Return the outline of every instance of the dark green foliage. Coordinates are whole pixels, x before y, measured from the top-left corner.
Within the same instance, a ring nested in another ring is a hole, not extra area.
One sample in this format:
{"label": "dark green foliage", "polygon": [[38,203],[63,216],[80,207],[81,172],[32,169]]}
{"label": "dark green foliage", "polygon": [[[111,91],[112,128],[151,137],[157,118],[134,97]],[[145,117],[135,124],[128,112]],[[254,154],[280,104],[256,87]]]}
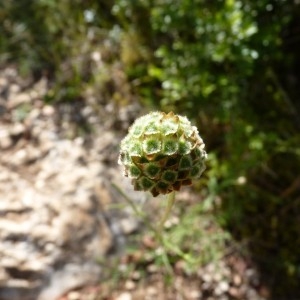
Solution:
{"label": "dark green foliage", "polygon": [[[28,0],[9,0],[0,2],[1,33],[0,46],[0,66],[6,63],[15,63],[24,75],[33,75],[37,78],[43,75],[53,79],[52,84],[46,97],[45,101],[72,101],[81,97],[84,85],[93,81],[96,72],[93,68],[93,62],[90,55],[94,50],[98,50],[96,43],[103,41],[104,36],[99,26],[104,26],[110,19],[110,6],[104,0],[100,5],[96,1],[68,0],[64,1],[54,0],[38,0],[34,1]],[[101,10],[101,18],[97,15]],[[100,9],[106,8],[105,13]]]}

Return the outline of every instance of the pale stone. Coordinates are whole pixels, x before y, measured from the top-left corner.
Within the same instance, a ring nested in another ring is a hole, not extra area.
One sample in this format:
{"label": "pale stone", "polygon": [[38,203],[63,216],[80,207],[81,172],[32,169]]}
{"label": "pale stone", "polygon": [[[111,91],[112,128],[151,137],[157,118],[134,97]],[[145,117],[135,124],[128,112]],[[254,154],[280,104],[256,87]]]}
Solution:
{"label": "pale stone", "polygon": [[128,235],[134,233],[138,228],[139,223],[138,222],[136,219],[132,218],[125,218],[120,220],[120,225],[122,230],[124,234]]}
{"label": "pale stone", "polygon": [[[57,299],[67,291],[86,284],[99,282],[101,267],[97,260],[105,260],[107,254],[114,248],[116,253],[121,252],[125,242],[125,233],[129,234],[137,229],[137,222],[131,210],[122,210],[122,217],[112,209],[112,205],[119,205],[123,200],[113,187],[111,182],[117,182],[121,189],[139,204],[146,199],[144,194],[134,192],[130,184],[124,180],[116,165],[119,139],[113,131],[104,127],[102,119],[98,117],[94,120],[97,128],[88,147],[85,138],[79,136],[73,140],[66,138],[71,126],[67,118],[57,122],[61,116],[55,106],[44,105],[42,97],[47,90],[47,78],[43,79],[27,90],[21,90],[20,85],[13,82],[23,82],[19,79],[10,77],[16,71],[12,69],[0,73],[0,86],[7,85],[9,101],[3,105],[12,107],[26,102],[26,113],[21,123],[5,123],[0,120],[0,146],[2,151],[0,157],[0,255],[0,300],[14,300],[31,299],[42,300]],[[83,111],[89,118],[96,116],[89,105]],[[7,117],[13,119],[15,111],[7,109]],[[7,293],[6,287],[13,287],[14,295]],[[12,136],[18,136],[17,143],[13,143]],[[64,124],[65,129],[56,123]],[[31,278],[26,278],[26,274],[30,274]],[[14,270],[9,273],[4,270]],[[122,296],[132,298],[126,294]],[[111,115],[115,118],[113,110]]]}
{"label": "pale stone", "polygon": [[128,292],[124,292],[122,293],[115,298],[115,300],[131,300],[133,299],[131,294]]}
{"label": "pale stone", "polygon": [[135,289],[136,285],[134,281],[130,280],[127,280],[125,283],[125,289],[127,290],[131,290]]}

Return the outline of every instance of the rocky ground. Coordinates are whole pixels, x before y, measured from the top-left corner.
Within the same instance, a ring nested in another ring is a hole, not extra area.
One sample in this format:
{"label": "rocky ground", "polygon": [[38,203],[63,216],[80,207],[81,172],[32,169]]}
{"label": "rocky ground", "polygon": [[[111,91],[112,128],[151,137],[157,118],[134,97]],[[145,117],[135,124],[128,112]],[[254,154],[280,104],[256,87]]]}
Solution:
{"label": "rocky ground", "polygon": [[[157,267],[149,262],[145,267],[146,275],[134,270],[125,276],[118,276],[117,283],[112,284],[114,273],[122,273],[131,258],[126,252],[127,237],[140,229],[140,222],[130,209],[124,205],[124,201],[112,183],[117,184],[130,198],[139,203],[145,200],[146,195],[132,191],[131,186],[123,177],[117,164],[118,146],[124,130],[140,112],[140,108],[136,103],[117,110],[109,103],[101,103],[101,109],[94,110],[98,104],[96,98],[90,97],[84,104],[81,99],[71,104],[46,105],[42,100],[48,89],[48,81],[44,77],[37,82],[21,79],[13,67],[8,67],[0,72],[0,240],[0,300],[64,300],[105,299],[109,300],[160,299],[216,299],[220,300],[233,299],[265,299],[269,292],[261,286],[254,268],[246,260],[233,256],[204,267],[191,277],[176,268],[171,284],[166,284],[163,275]],[[117,257],[119,262],[115,271],[107,272],[108,262]],[[80,122],[90,125],[92,129],[88,134],[80,132]]]}

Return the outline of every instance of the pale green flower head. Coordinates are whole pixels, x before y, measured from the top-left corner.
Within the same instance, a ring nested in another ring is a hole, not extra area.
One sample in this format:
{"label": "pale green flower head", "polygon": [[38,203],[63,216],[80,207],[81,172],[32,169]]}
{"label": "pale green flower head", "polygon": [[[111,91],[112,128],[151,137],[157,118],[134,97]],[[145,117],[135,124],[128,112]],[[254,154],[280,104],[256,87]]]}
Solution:
{"label": "pale green flower head", "polygon": [[137,119],[130,128],[126,137],[121,141],[119,163],[124,166],[124,175],[132,179],[132,183],[136,191],[150,191],[154,197],[160,194],[167,194],[173,191],[179,191],[181,186],[190,185],[193,179],[199,179],[205,168],[205,161],[207,156],[204,148],[205,146],[200,136],[196,127],[191,125],[190,121],[184,116],[176,115],[172,112],[167,114],[163,112],[153,112]]}

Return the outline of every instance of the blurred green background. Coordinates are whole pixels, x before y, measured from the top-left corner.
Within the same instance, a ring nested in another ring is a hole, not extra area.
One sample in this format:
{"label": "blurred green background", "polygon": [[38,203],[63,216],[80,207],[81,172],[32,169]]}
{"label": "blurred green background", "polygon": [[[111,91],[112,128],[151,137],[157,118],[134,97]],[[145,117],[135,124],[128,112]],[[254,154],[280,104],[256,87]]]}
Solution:
{"label": "blurred green background", "polygon": [[[300,101],[300,1],[274,0],[241,1],[231,0],[210,1],[206,0],[101,0],[8,0],[0,2],[1,35],[0,40],[0,67],[14,63],[23,76],[32,76],[37,79],[45,75],[51,82],[45,101],[49,103],[71,102],[79,99],[83,101],[87,90],[92,89],[119,107],[129,104],[134,97],[148,110],[157,109],[186,115],[197,125],[206,144],[209,155],[208,167],[203,178],[195,187],[212,207],[209,212],[220,225],[237,241],[244,245],[261,272],[263,279],[271,289],[274,299],[298,299],[300,295],[299,287],[300,277]],[[123,70],[126,80],[126,86],[111,88],[110,69],[117,64]],[[103,63],[100,68],[95,62],[100,59]],[[122,91],[130,86],[130,93]]]}

